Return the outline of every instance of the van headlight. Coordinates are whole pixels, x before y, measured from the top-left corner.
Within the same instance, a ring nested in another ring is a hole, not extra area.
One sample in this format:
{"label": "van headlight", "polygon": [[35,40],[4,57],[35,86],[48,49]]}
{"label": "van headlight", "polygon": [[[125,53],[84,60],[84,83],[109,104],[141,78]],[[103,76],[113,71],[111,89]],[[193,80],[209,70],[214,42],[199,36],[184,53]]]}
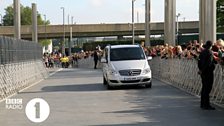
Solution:
{"label": "van headlight", "polygon": [[118,74],[118,72],[114,70],[110,69],[109,72],[110,75],[114,75]]}
{"label": "van headlight", "polygon": [[149,68],[147,68],[143,70],[142,74],[147,74],[151,72],[151,69]]}

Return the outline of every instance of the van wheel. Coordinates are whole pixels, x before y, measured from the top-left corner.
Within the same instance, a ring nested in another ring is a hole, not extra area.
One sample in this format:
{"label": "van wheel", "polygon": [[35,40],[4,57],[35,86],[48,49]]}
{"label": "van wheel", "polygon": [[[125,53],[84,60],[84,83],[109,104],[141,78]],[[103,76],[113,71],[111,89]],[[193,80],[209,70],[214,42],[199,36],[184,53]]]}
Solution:
{"label": "van wheel", "polygon": [[113,86],[112,86],[107,83],[107,89],[109,90],[113,89]]}
{"label": "van wheel", "polygon": [[152,82],[148,83],[150,84],[145,84],[145,88],[151,88],[152,86]]}
{"label": "van wheel", "polygon": [[103,84],[106,85],[107,85],[107,82],[104,76],[103,79]]}

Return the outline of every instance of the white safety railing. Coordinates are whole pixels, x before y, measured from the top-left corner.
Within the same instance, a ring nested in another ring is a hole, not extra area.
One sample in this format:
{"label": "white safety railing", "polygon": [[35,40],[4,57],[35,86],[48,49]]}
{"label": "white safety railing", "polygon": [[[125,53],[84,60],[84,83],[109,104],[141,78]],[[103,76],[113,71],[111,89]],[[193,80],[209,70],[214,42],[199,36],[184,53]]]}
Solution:
{"label": "white safety railing", "polygon": [[[182,89],[194,95],[200,96],[201,88],[202,87],[200,75],[198,75],[198,71],[197,62],[195,59],[162,59],[158,57],[157,57],[150,61],[153,77],[166,82],[174,86]],[[224,67],[220,65],[216,65],[216,68],[214,72],[214,79],[213,88],[210,94],[211,101],[216,104],[218,104],[224,106]]]}
{"label": "white safety railing", "polygon": [[5,98],[27,87],[40,80],[44,79],[48,77],[48,73],[41,60],[35,60],[33,61],[29,61],[17,63],[15,63],[0,65],[0,100]]}

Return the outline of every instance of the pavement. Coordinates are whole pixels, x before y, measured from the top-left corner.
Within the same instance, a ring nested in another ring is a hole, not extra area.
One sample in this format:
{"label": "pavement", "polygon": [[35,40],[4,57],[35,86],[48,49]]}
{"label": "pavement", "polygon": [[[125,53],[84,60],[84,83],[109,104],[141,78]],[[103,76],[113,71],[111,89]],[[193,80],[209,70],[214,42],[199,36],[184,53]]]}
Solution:
{"label": "pavement", "polygon": [[[55,70],[60,70],[47,79],[25,90],[10,98],[11,99],[23,99],[23,107],[21,110],[17,109],[14,110],[10,109],[6,109],[4,101],[0,103],[0,125],[3,126],[136,126],[211,126],[224,126],[224,109],[217,106],[215,111],[201,110],[199,106],[200,102],[200,99],[180,90],[155,79],[153,79],[153,85],[151,89],[147,89],[143,87],[131,86],[127,86],[116,88],[113,90],[107,90],[103,84],[102,71],[99,69],[95,70],[92,68],[70,68],[66,69],[56,69],[51,71],[53,74]],[[40,123],[31,122],[26,116],[25,111],[26,104],[33,98],[42,98],[47,101],[50,107],[50,115],[44,122]]]}

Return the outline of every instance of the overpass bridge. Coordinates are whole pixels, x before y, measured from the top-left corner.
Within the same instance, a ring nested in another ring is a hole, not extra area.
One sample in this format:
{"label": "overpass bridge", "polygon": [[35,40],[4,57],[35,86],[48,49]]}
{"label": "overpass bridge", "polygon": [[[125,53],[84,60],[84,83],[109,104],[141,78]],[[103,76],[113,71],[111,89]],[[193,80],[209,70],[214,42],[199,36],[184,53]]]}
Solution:
{"label": "overpass bridge", "polygon": [[[125,23],[123,24],[83,24],[65,25],[65,33],[66,37],[70,37],[70,27],[72,27],[73,31],[73,37],[95,37],[116,36],[120,36],[118,37],[127,36],[131,36],[132,34],[131,24],[129,23]],[[40,25],[42,26],[38,26],[38,38],[40,39],[44,39],[46,34],[47,38],[62,38],[64,33],[63,29],[63,25],[50,25],[46,26],[46,31],[44,25]],[[198,33],[199,31],[199,22],[197,21],[189,21],[187,22],[179,22],[179,32],[184,34],[189,33]],[[151,34],[154,35],[159,35],[164,34],[164,23],[160,22],[162,23],[151,23]],[[32,39],[32,27],[31,25],[29,26],[21,26],[21,37],[24,39]],[[0,28],[0,36],[13,36],[14,32],[14,27],[12,26],[3,26],[1,27]],[[145,23],[136,23],[135,26],[135,34],[138,35],[145,35]]]}

